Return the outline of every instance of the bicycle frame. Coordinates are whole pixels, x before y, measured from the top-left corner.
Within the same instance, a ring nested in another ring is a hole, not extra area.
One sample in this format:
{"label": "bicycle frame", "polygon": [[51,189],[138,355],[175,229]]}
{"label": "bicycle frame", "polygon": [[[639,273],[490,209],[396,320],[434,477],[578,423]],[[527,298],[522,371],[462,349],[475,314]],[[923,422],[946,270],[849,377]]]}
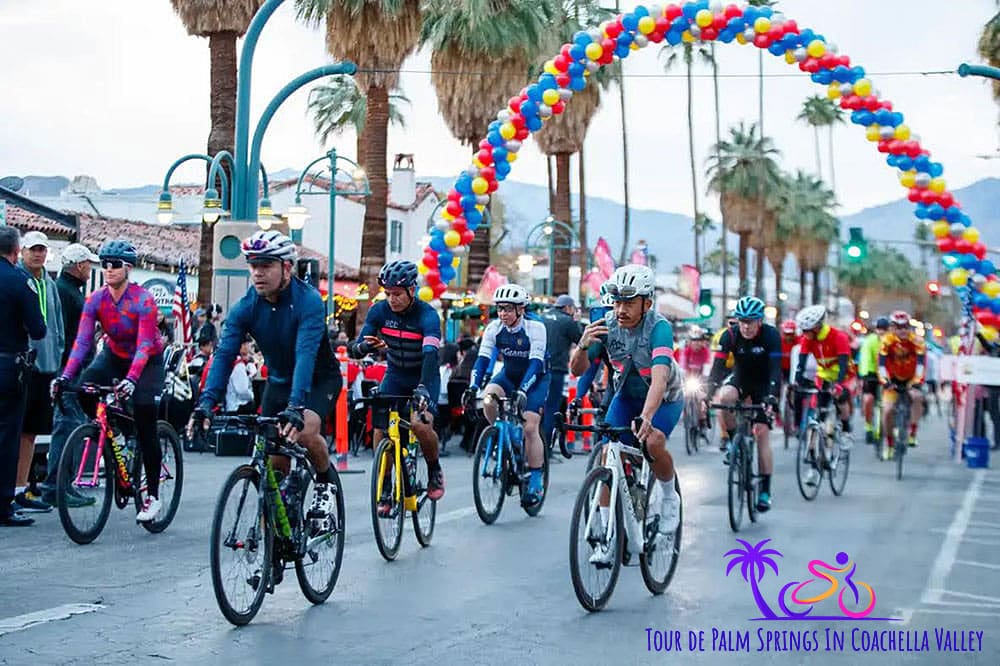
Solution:
{"label": "bicycle frame", "polygon": [[97,449],[89,482],[84,480],[85,466],[88,459],[93,442],[89,441],[84,449],[74,481],[76,487],[94,488],[99,485],[98,477],[100,469],[100,465],[106,442],[110,442],[112,451],[115,461],[115,477],[120,488],[124,490],[131,488],[132,482],[121,448],[113,437],[109,437],[110,429],[107,416],[107,406],[105,400],[99,400],[96,409],[96,415],[94,420],[98,426],[100,434],[96,445]]}
{"label": "bicycle frame", "polygon": [[[625,472],[621,459],[621,454],[628,454],[642,458],[642,451],[635,447],[625,445],[613,438],[604,443],[605,449],[605,459],[603,466],[611,471],[612,477],[608,506],[613,507],[617,499]],[[632,500],[631,493],[623,492],[625,531],[631,545],[630,552],[636,553],[641,552],[645,545],[645,539],[642,526]],[[592,499],[586,529],[586,534],[592,534],[593,520],[599,515],[600,499],[601,493],[596,493]],[[646,487],[650,471],[648,462],[641,466],[638,482],[642,488]],[[608,513],[608,523],[606,533],[612,534],[617,527],[615,511],[611,509]]]}
{"label": "bicycle frame", "polygon": [[[521,428],[523,441],[523,429],[520,424],[512,421],[510,412],[506,407],[506,401],[502,401],[501,406],[501,411],[493,426],[497,429],[499,450],[497,452],[497,458],[494,473],[496,479],[502,475],[505,454],[513,456],[513,444],[511,434],[513,428]],[[490,459],[493,443],[491,442],[490,447],[484,452],[483,461],[483,466],[480,472],[484,477],[488,475],[487,463]]]}
{"label": "bicycle frame", "polygon": [[[407,455],[413,455],[412,447],[419,444],[411,428],[409,422],[401,418],[398,409],[392,408],[389,412],[387,435],[394,444],[394,461],[395,469],[399,471],[393,491],[393,500],[394,504],[398,503],[402,498],[405,510],[416,512],[420,507],[415,494],[407,481],[402,459],[403,454],[401,445],[400,428],[405,428],[408,433],[408,446]],[[378,497],[382,497],[385,478],[385,464],[384,459],[380,461],[377,491]]]}

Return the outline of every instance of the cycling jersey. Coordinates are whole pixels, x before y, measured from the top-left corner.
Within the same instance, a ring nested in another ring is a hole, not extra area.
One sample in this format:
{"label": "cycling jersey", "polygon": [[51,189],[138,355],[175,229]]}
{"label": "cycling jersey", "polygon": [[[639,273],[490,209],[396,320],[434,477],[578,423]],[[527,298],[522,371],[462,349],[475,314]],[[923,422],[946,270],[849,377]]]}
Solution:
{"label": "cycling jersey", "polygon": [[796,336],[790,341],[787,340],[786,336],[782,335],[781,340],[781,368],[785,377],[789,373],[791,366],[791,350],[800,341]]}
{"label": "cycling jersey", "polygon": [[[634,401],[644,400],[649,390],[649,380],[653,366],[664,365],[670,370],[663,400],[669,403],[683,398],[682,378],[676,370],[674,360],[672,327],[661,314],[650,311],[646,313],[638,326],[631,329],[620,327],[613,312],[607,313],[604,320],[609,332],[606,340],[590,344],[587,357],[592,361],[601,357],[603,349],[607,348],[609,357],[615,369],[615,379],[614,384],[616,392]],[[630,366],[625,376],[626,365]]]}
{"label": "cycling jersey", "polygon": [[693,349],[689,343],[680,353],[680,366],[686,373],[691,374],[699,375],[703,374],[705,366],[709,364],[711,356],[711,351],[707,345],[697,350]]}
{"label": "cycling jersey", "polygon": [[710,376],[710,384],[716,387],[723,377],[728,366],[726,362],[730,355],[733,359],[731,383],[743,391],[758,396],[768,395],[778,397],[780,389],[782,352],[780,334],[776,328],[767,324],[762,324],[757,336],[751,339],[744,338],[737,328],[725,330],[720,338]]}
{"label": "cycling jersey", "polygon": [[891,379],[903,381],[915,380],[919,381],[923,379],[926,356],[926,346],[923,340],[913,335],[903,338],[889,332],[883,339],[878,359],[880,375],[887,380]]}
{"label": "cycling jersey", "polygon": [[385,342],[388,366],[387,375],[406,379],[406,385],[417,381],[429,389],[439,381],[439,365],[438,352],[441,342],[441,320],[435,309],[424,301],[415,300],[404,312],[396,313],[390,307],[388,301],[379,301],[370,309],[358,339],[348,345],[348,353],[355,358],[365,357],[371,351],[363,340],[367,336],[379,337]]}
{"label": "cycling jersey", "polygon": [[92,293],[85,303],[74,345],[63,372],[64,376],[71,379],[75,377],[94,345],[95,323],[100,322],[106,347],[118,359],[132,359],[126,378],[137,383],[148,361],[163,352],[163,346],[156,323],[157,307],[155,301],[149,291],[134,283],[129,283],[120,299],[116,303],[110,289],[107,285]]}
{"label": "cycling jersey", "polygon": [[497,384],[497,378],[502,375],[521,390],[527,392],[547,372],[546,363],[548,354],[546,349],[547,333],[545,325],[531,315],[524,315],[513,328],[509,328],[498,319],[491,322],[484,331],[477,359],[472,374],[471,386],[480,386],[490,367],[500,355],[503,359],[504,365],[502,371],[490,381]]}
{"label": "cycling jersey", "polygon": [[289,386],[287,404],[300,407],[308,406],[312,386],[326,380],[333,372],[340,373],[328,341],[324,305],[318,291],[299,278],[292,278],[289,286],[280,292],[276,303],[269,302],[252,287],[229,311],[200,403],[208,407],[218,404],[224,395],[230,373],[242,342],[247,332],[252,336],[264,357],[268,372],[268,385]]}
{"label": "cycling jersey", "polygon": [[830,382],[841,382],[848,377],[848,363],[851,352],[849,339],[846,333],[825,323],[814,339],[803,335],[801,354],[805,355],[812,354],[817,360],[817,376],[822,380]]}
{"label": "cycling jersey", "polygon": [[[713,353],[717,353],[720,349],[721,338],[726,331],[734,330],[734,327],[725,326],[721,328],[712,336],[710,349]],[[735,361],[733,355],[730,353],[726,358],[725,368],[730,369],[734,368]]]}
{"label": "cycling jersey", "polygon": [[877,374],[879,363],[879,357],[881,346],[881,340],[878,334],[873,332],[866,336],[860,348],[859,367],[859,375],[863,377]]}

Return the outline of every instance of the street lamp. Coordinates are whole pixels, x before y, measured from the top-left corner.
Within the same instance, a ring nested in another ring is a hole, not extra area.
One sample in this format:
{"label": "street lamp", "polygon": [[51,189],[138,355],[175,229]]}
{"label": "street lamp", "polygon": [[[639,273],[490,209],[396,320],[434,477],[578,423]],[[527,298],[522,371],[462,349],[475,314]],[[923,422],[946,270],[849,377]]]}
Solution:
{"label": "street lamp", "polygon": [[531,272],[535,264],[535,261],[533,256],[527,253],[519,255],[517,264],[519,272],[527,274]]}
{"label": "street lamp", "polygon": [[[526,271],[521,268],[528,265],[528,259],[534,266],[534,261],[531,255],[531,249],[547,249],[549,266],[549,275],[547,289],[548,295],[553,296],[554,268],[554,258],[556,250],[564,250],[570,252],[581,250],[577,233],[570,225],[548,216],[541,222],[528,231],[525,243],[524,253],[518,257],[518,268],[524,272],[530,272],[530,265]],[[556,242],[555,229],[561,230],[569,240],[564,243]]]}

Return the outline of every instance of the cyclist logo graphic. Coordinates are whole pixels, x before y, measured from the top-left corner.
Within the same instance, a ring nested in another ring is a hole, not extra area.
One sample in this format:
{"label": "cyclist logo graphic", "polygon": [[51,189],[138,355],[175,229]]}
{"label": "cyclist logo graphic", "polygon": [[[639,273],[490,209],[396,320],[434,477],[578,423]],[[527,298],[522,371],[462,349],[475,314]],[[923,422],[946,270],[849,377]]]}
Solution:
{"label": "cyclist logo graphic", "polygon": [[[807,566],[811,578],[788,582],[781,587],[777,600],[779,612],[775,612],[764,597],[759,584],[769,568],[779,575],[776,557],[784,557],[778,550],[764,547],[772,540],[766,539],[754,544],[741,539],[736,540],[744,547],[730,550],[724,555],[731,558],[726,569],[727,577],[737,566],[745,580],[750,586],[761,617],[751,619],[775,621],[804,620],[890,621],[897,618],[873,617],[877,598],[874,588],[868,583],[855,578],[857,563],[850,561],[848,553],[841,551],[835,555],[836,566],[819,559],[811,560]],[[834,599],[840,614],[812,615],[819,605],[831,608]],[[827,584],[825,589],[820,589],[823,583]]]}

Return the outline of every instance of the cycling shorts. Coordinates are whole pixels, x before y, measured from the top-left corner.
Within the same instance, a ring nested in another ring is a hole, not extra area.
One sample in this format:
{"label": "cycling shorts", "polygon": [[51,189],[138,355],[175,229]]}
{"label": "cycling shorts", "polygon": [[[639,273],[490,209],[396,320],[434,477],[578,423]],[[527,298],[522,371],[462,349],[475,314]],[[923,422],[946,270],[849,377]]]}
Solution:
{"label": "cycling shorts", "polygon": [[[550,383],[550,375],[546,374],[536,378],[535,383],[527,393],[527,400],[526,411],[539,414],[547,399]],[[488,384],[494,384],[502,388],[506,396],[511,399],[518,389],[519,385],[510,380],[502,370],[490,380]]]}
{"label": "cycling shorts", "polygon": [[[121,358],[105,348],[94,359],[81,375],[80,382],[104,385],[114,385],[126,377],[132,365],[132,359]],[[164,391],[164,365],[162,352],[149,357],[137,382],[131,399],[135,405],[155,405],[157,397]],[[81,405],[90,401],[84,400]]]}
{"label": "cycling shorts", "polygon": [[[641,415],[645,400],[636,399],[619,394],[612,399],[604,419],[609,425],[617,427],[631,426],[634,419]],[[668,438],[682,415],[684,399],[675,401],[662,403],[653,416],[652,423],[653,427],[662,432]],[[630,433],[622,438],[623,442],[630,445],[637,445],[634,435]]]}
{"label": "cycling shorts", "polygon": [[[765,398],[770,395],[767,385],[762,383],[749,383],[741,385],[736,380],[735,375],[730,375],[723,384],[736,388],[739,394],[739,398],[740,402],[746,402],[752,404],[762,404]],[[756,423],[768,424],[769,422],[765,415],[758,411],[752,415],[751,422]]]}
{"label": "cycling shorts", "polygon": [[873,373],[862,378],[862,393],[870,395],[878,395],[879,391],[880,381],[878,375]]}
{"label": "cycling shorts", "polygon": [[[314,376],[312,385],[309,390],[304,407],[317,414],[322,422],[326,419],[339,394],[343,384],[332,376],[324,378]],[[261,400],[261,416],[275,416],[287,407],[291,391],[291,383],[275,383],[268,381],[265,386]]]}
{"label": "cycling shorts", "polygon": [[[374,404],[372,408],[372,426],[377,429],[384,430],[388,427],[388,422],[390,407],[394,407],[397,411],[404,409],[405,405],[421,381],[420,373],[400,373],[390,368],[386,373],[379,387],[379,393],[383,395],[400,396],[406,396],[406,399],[400,400],[391,405],[387,402]],[[428,410],[436,416],[437,411],[437,402],[440,395],[440,379],[437,375],[429,385],[424,385],[430,395],[430,403]],[[408,413],[403,418],[409,419]]]}

